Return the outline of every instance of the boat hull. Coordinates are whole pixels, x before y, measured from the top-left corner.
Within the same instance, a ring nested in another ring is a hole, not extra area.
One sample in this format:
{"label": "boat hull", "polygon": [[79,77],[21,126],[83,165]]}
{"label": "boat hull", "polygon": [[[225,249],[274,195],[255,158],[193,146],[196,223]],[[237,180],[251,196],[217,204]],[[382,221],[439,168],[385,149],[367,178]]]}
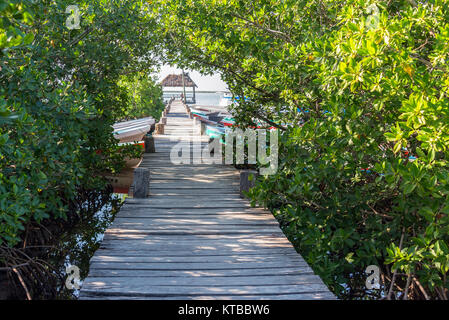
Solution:
{"label": "boat hull", "polygon": [[[134,158],[126,157],[124,158],[125,162],[125,168],[129,169],[130,168],[135,168],[139,166],[143,159],[143,154],[142,156],[138,158]],[[134,145],[138,145],[143,149],[141,150],[145,150],[145,142],[143,141],[135,141],[133,142],[123,142],[119,143],[119,146]]]}
{"label": "boat hull", "polygon": [[150,117],[146,118],[117,123],[113,125],[115,138],[119,140],[122,143],[138,141],[142,140],[144,135],[150,132],[155,123],[154,119]]}
{"label": "boat hull", "polygon": [[117,174],[112,175],[107,175],[105,176],[113,188],[113,192],[116,193],[128,194],[131,186],[133,182],[134,173],[134,169],[126,169],[121,172]]}

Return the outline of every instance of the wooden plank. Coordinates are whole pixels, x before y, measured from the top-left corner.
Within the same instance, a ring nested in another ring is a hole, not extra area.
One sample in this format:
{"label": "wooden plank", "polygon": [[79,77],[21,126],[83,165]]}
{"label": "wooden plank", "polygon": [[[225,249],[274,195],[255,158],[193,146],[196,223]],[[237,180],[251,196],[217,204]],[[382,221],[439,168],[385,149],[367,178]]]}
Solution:
{"label": "wooden plank", "polygon": [[167,221],[163,219],[151,219],[149,222],[148,219],[131,219],[131,221],[121,219],[117,219],[109,229],[118,229],[122,228],[126,230],[131,229],[136,230],[140,232],[145,230],[149,231],[154,230],[188,230],[193,231],[202,230],[206,231],[217,230],[222,230],[226,231],[241,228],[250,231],[265,230],[279,233],[280,231],[279,226],[275,223],[259,223],[257,224],[231,221],[226,223],[221,223],[218,221],[196,223],[192,220],[188,220],[187,223],[181,221],[174,226],[172,222],[177,220],[175,219]]}
{"label": "wooden plank", "polygon": [[120,269],[112,270],[96,269],[94,268],[90,270],[89,275],[93,277],[196,277],[228,277],[235,276],[242,277],[254,275],[265,276],[279,275],[280,276],[285,275],[314,274],[312,270],[307,271],[299,271],[295,269],[278,267],[279,268],[264,268],[242,269],[226,269],[222,270],[218,269],[212,270],[133,270],[124,270]]}
{"label": "wooden plank", "polygon": [[[163,189],[170,189],[175,190],[180,189],[184,189],[199,190],[196,192],[201,192],[201,194],[206,194],[206,190],[203,189],[214,189],[227,190],[231,192],[236,190],[239,191],[239,185],[235,183],[231,185],[226,185],[215,182],[210,184],[204,183],[180,183],[179,180],[173,181],[168,180],[164,182],[160,182],[158,179],[157,184],[155,180],[154,183],[150,183],[151,188],[156,190]],[[194,194],[194,191],[191,192]]]}
{"label": "wooden plank", "polygon": [[120,247],[100,247],[95,254],[99,255],[106,254],[110,256],[131,257],[164,257],[168,256],[171,257],[175,256],[182,257],[201,257],[220,256],[224,257],[237,254],[247,256],[260,256],[262,257],[289,254],[297,254],[295,250],[291,247],[271,248],[221,248],[219,251],[212,247],[207,247],[199,249],[192,248],[188,251],[184,250],[159,250],[155,251],[147,250],[124,250]]}
{"label": "wooden plank", "polygon": [[134,227],[128,228],[122,226],[118,227],[112,227],[108,230],[108,234],[120,235],[129,236],[133,235],[146,236],[152,235],[156,236],[165,235],[174,236],[197,235],[242,235],[240,234],[249,235],[257,235],[264,234],[277,235],[282,236],[282,232],[274,229],[261,229],[255,228],[251,229],[234,227],[227,229],[222,229],[218,228],[214,229],[200,228],[196,229],[188,228],[179,228],[175,229],[169,228],[159,228],[155,227],[151,228],[143,228],[145,227],[138,228]]}
{"label": "wooden plank", "polygon": [[288,285],[234,286],[158,286],[154,286],[148,283],[143,283],[142,279],[134,279],[134,282],[127,278],[118,278],[113,281],[109,281],[110,278],[94,278],[92,282],[90,278],[83,285],[83,292],[95,292],[99,290],[106,291],[109,293],[123,293],[125,292],[137,294],[144,294],[149,297],[154,296],[189,295],[193,296],[206,295],[211,295],[215,296],[226,295],[246,295],[257,294],[270,295],[282,293],[293,293],[297,294],[304,293],[319,293],[329,290],[322,284],[315,284],[305,283],[298,285]]}
{"label": "wooden plank", "polygon": [[[126,219],[131,222],[135,219],[175,219],[171,221],[176,221],[176,219],[186,219],[197,220],[199,219],[205,223],[211,223],[213,222],[218,223],[223,222],[223,223],[235,221],[241,221],[252,222],[250,221],[259,222],[269,222],[273,224],[278,224],[278,222],[265,214],[238,213],[228,212],[218,213],[208,212],[203,209],[196,211],[193,209],[181,209],[177,208],[173,209],[167,209],[167,215],[164,216],[164,208],[158,208],[136,207],[132,209],[128,209],[120,214],[116,219]],[[237,208],[228,208],[232,210]],[[184,210],[188,210],[188,212],[184,212]],[[178,212],[174,211],[178,210]]]}
{"label": "wooden plank", "polygon": [[233,205],[233,207],[250,207],[249,203],[244,201],[240,198],[232,198],[228,197],[224,199],[220,199],[216,197],[212,197],[205,195],[207,196],[189,197],[185,197],[159,196],[155,196],[147,201],[137,202],[139,201],[133,201],[137,198],[130,199],[129,203],[132,203],[138,205],[146,205],[150,207],[162,205],[170,207],[185,207],[196,208],[200,207],[215,208],[224,208]]}
{"label": "wooden plank", "polygon": [[[250,275],[242,277],[237,276],[217,277],[161,277],[139,276],[138,278],[132,277],[114,277],[114,285],[109,286],[112,287],[115,285],[126,285],[131,286],[134,288],[138,287],[138,282],[142,283],[142,278],[153,286],[181,286],[224,287],[233,286],[237,287],[246,286],[259,286],[286,285],[303,285],[301,284],[313,285],[315,290],[319,289],[323,290],[325,288],[320,279],[313,274],[276,275],[266,275],[262,276],[254,275]],[[88,289],[90,285],[97,286],[94,284],[111,277],[95,277],[91,276],[87,282],[82,286]]]}
{"label": "wooden plank", "polygon": [[[180,189],[158,188],[160,189],[150,190],[150,195],[153,196],[158,196],[162,195],[171,196],[186,195],[190,195],[194,194],[192,190],[197,190],[195,189],[185,189],[187,188],[181,189]],[[223,194],[223,189],[208,189],[207,194],[211,196]],[[239,195],[238,190],[234,189],[230,189],[225,193],[228,195]]]}
{"label": "wooden plank", "polygon": [[256,219],[252,220],[246,219],[238,219],[231,216],[226,219],[218,219],[212,215],[204,217],[200,216],[179,218],[175,216],[169,217],[158,216],[130,217],[125,217],[121,216],[115,219],[114,223],[111,225],[114,227],[120,226],[127,227],[136,227],[140,226],[168,228],[173,227],[188,228],[196,227],[212,229],[221,227],[226,228],[234,227],[238,226],[244,228],[258,229],[257,228],[263,229],[267,228],[271,229],[280,230],[278,222],[266,219]]}
{"label": "wooden plank", "polygon": [[176,237],[169,235],[157,235],[159,236],[151,235],[152,236],[147,235],[143,232],[135,235],[133,234],[106,234],[104,241],[122,240],[127,242],[127,244],[133,241],[138,240],[143,243],[152,244],[159,243],[163,243],[167,245],[172,244],[181,244],[204,245],[206,241],[207,244],[224,245],[252,245],[255,247],[259,247],[271,244],[280,244],[291,245],[289,241],[284,237],[280,237],[278,233],[271,235],[251,235],[212,235],[177,235]]}
{"label": "wooden plank", "polygon": [[[216,194],[208,194],[207,192],[203,194],[196,194],[192,193],[188,194],[171,196],[170,195],[162,194],[158,196],[154,195],[150,201],[152,202],[159,201],[171,201],[175,200],[180,201],[190,202],[198,199],[206,201],[238,201],[242,203],[248,203],[243,200],[238,196],[234,194],[223,194],[220,196]],[[140,201],[134,201],[137,203]]]}
{"label": "wooden plank", "polygon": [[133,204],[137,207],[143,206],[149,208],[165,208],[169,209],[178,208],[187,208],[185,209],[192,208],[238,208],[245,207],[249,208],[251,207],[249,203],[242,204],[242,203],[234,201],[213,201],[209,202],[197,200],[198,201],[185,201],[177,203],[176,202],[160,201],[151,201],[139,203],[134,202]]}
{"label": "wooden plank", "polygon": [[[180,173],[182,172],[176,173],[176,177],[173,173],[168,173],[164,172],[164,173],[160,172],[155,172],[151,173],[150,171],[150,176],[153,181],[156,180],[173,180],[188,179],[192,177],[192,173]],[[211,178],[210,175],[204,174],[196,174],[196,179],[202,180],[204,179],[208,179],[219,180],[225,183],[229,181],[235,181],[235,175],[233,174],[225,173],[223,174],[218,175],[215,177]]]}
{"label": "wooden plank", "polygon": [[234,254],[225,256],[220,255],[218,256],[144,256],[113,256],[105,254],[99,254],[92,258],[90,262],[110,262],[141,263],[184,263],[215,263],[219,262],[224,263],[235,263],[258,262],[276,262],[280,260],[291,261],[299,263],[301,265],[305,265],[304,261],[297,253],[281,254],[275,254],[268,256],[261,256],[253,255],[247,256]]}
{"label": "wooden plank", "polygon": [[[179,214],[214,214],[218,215],[223,214],[242,214],[250,216],[259,216],[263,215],[271,217],[271,219],[275,220],[272,214],[266,211],[266,209],[259,207],[221,208],[180,208],[152,209],[151,211],[147,211],[144,209],[151,206],[148,202],[140,202],[128,197],[121,208],[121,212],[141,210],[151,213],[162,213],[164,212],[168,214],[172,213],[176,215]],[[181,189],[179,190],[186,191],[185,189]],[[162,192],[163,188],[159,191]]]}
{"label": "wooden plank", "polygon": [[[123,236],[121,239],[109,240],[105,238],[102,243],[101,247],[105,249],[112,248],[123,251],[128,250],[136,250],[157,251],[161,250],[166,251],[170,250],[177,251],[200,250],[208,250],[216,252],[223,252],[224,249],[231,250],[235,253],[245,251],[250,249],[255,250],[259,250],[263,248],[270,248],[274,249],[289,248],[289,244],[267,243],[264,245],[255,246],[254,244],[242,243],[230,243],[227,241],[208,243],[206,241],[200,242],[172,243],[168,244],[160,241],[159,242],[149,241],[142,241],[142,239],[130,240],[123,240]],[[291,248],[292,252],[295,252],[293,248]]]}
{"label": "wooden plank", "polygon": [[[164,209],[154,209],[150,210],[146,207],[135,207],[132,209],[123,210],[117,218],[117,221],[122,218],[131,221],[130,218],[143,219],[176,219],[180,219],[180,223],[186,219],[195,220],[202,219],[200,221],[207,223],[215,222],[218,223],[229,221],[247,221],[247,222],[254,221],[261,221],[270,222],[277,225],[279,223],[271,217],[265,214],[232,212],[223,212],[217,213],[205,211],[204,209],[167,209],[165,217],[164,214]],[[232,210],[237,208],[228,208]]]}
{"label": "wooden plank", "polygon": [[218,296],[210,295],[200,295],[196,296],[188,295],[183,296],[181,295],[159,296],[150,296],[143,294],[142,295],[131,293],[126,293],[126,295],[119,295],[108,293],[104,295],[99,292],[82,292],[81,297],[86,300],[127,300],[131,299],[136,300],[147,300],[151,299],[164,300],[214,300],[218,299],[223,300],[296,300],[335,300],[335,297],[331,293],[327,291],[320,292],[292,294],[273,294],[269,295],[265,294],[261,295],[222,295]]}

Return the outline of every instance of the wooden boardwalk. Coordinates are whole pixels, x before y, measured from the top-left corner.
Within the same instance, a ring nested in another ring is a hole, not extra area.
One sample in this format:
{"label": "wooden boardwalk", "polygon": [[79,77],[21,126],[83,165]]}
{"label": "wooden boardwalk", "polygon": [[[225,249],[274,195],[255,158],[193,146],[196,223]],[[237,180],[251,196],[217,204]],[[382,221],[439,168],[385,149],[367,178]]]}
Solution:
{"label": "wooden boardwalk", "polygon": [[80,299],[336,299],[333,295],[292,246],[283,234],[272,214],[259,208],[251,208],[248,201],[239,198],[239,173],[232,166],[201,164],[189,164],[175,165],[170,162],[170,149],[181,141],[187,143],[192,135],[198,135],[193,130],[193,121],[188,118],[183,106],[175,101],[172,105],[165,128],[165,134],[155,136],[156,153],[145,155],[141,167],[149,167],[151,176],[150,188],[151,196],[146,199],[127,199],[111,226],[106,232],[101,246],[92,259],[89,274],[81,288]]}

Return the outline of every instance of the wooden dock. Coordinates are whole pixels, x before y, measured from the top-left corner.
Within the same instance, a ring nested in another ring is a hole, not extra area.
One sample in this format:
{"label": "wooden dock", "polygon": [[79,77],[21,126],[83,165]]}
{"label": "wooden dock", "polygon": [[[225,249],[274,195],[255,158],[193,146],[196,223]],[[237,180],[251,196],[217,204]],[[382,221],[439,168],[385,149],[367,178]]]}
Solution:
{"label": "wooden dock", "polygon": [[[106,232],[101,246],[92,259],[89,274],[81,288],[80,299],[336,299],[333,295],[287,240],[272,214],[260,208],[251,208],[249,201],[239,198],[239,172],[231,166],[203,164],[189,164],[173,165],[170,160],[170,149],[181,141],[188,143],[191,136],[197,134],[181,103],[174,101],[168,115],[164,134],[155,136],[156,153],[146,153],[140,167],[150,167],[150,198],[142,199],[128,198],[110,228]],[[203,143],[208,142],[205,136]]]}

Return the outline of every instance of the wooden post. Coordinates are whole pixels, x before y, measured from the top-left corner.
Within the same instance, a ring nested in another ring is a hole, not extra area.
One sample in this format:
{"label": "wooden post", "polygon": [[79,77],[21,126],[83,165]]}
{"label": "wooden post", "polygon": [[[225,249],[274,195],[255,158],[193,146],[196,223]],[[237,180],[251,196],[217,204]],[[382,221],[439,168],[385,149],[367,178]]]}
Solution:
{"label": "wooden post", "polygon": [[193,119],[193,130],[195,135],[201,135],[201,120],[199,118],[195,117]]}
{"label": "wooden post", "polygon": [[134,170],[133,187],[133,197],[136,198],[145,198],[149,196],[150,186],[150,170],[147,168],[137,168]]}
{"label": "wooden post", "polygon": [[[255,170],[241,170],[240,173],[240,195],[241,199],[246,197],[243,192],[247,192],[252,188],[255,186],[256,180],[258,176],[258,172]],[[250,181],[250,176],[252,176],[251,180]]]}
{"label": "wooden post", "polygon": [[185,81],[185,74],[183,68],[182,70],[182,75],[183,91],[183,101],[185,105],[186,103],[186,96]]}
{"label": "wooden post", "polygon": [[145,153],[155,153],[155,145],[153,136],[150,134],[146,134],[144,138],[145,146]]}
{"label": "wooden post", "polygon": [[155,133],[158,134],[164,134],[164,124],[160,123],[157,123],[155,127]]}
{"label": "wooden post", "polygon": [[200,124],[200,133],[201,135],[205,135],[206,133],[206,125],[205,123],[201,121]]}

